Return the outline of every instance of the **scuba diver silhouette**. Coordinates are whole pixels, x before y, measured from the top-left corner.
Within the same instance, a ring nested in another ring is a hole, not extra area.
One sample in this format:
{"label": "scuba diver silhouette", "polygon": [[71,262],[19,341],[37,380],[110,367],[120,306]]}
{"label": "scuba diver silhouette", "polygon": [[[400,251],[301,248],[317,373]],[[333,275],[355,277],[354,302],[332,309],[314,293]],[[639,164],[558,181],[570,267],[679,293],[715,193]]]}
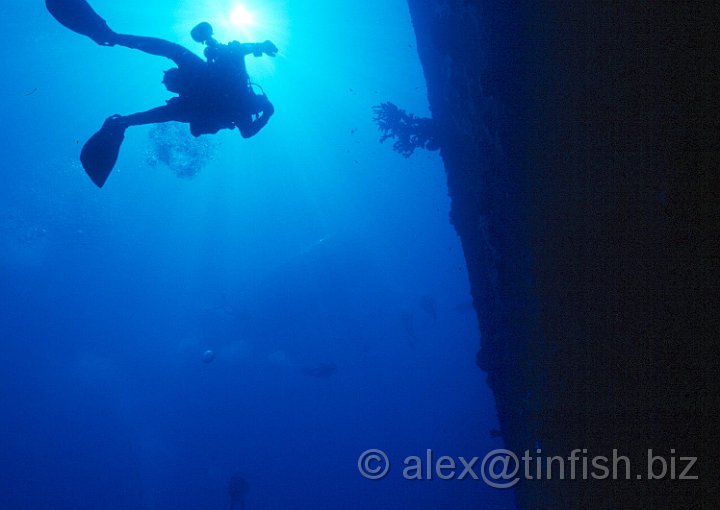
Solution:
{"label": "scuba diver silhouette", "polygon": [[188,123],[192,135],[215,134],[220,130],[238,128],[244,138],[252,137],[264,127],[274,112],[274,108],[264,92],[256,95],[246,69],[244,58],[251,53],[257,57],[264,55],[274,57],[279,49],[271,42],[253,43],[232,42],[223,45],[214,39],[212,26],[207,21],[199,24],[190,32],[194,40],[205,45],[205,60],[182,46],[162,39],[115,33],[85,0],[46,0],[46,8],[61,24],[103,46],[122,46],[171,59],[177,66],[166,71],[162,82],[169,91],[178,94],[162,106],[126,116],[114,115],[106,119],[101,129],[90,138],[83,147],[80,158],[85,171],[99,188],[104,185],[117,160],[127,127],[174,121]]}
{"label": "scuba diver silhouette", "polygon": [[243,477],[239,475],[233,475],[228,482],[228,491],[230,498],[230,505],[229,510],[245,510],[245,495],[249,489],[249,485]]}

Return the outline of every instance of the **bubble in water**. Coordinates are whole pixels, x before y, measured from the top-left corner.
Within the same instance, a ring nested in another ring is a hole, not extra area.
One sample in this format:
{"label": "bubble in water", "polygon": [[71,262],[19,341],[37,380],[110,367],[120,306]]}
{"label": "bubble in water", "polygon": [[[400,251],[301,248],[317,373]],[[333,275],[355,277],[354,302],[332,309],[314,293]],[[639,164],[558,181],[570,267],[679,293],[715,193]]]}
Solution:
{"label": "bubble in water", "polygon": [[179,123],[167,123],[154,126],[149,132],[150,147],[146,156],[146,161],[150,166],[165,165],[180,178],[191,178],[197,175],[204,166],[208,163],[215,151],[216,145],[209,137],[194,138],[190,134],[187,126]]}

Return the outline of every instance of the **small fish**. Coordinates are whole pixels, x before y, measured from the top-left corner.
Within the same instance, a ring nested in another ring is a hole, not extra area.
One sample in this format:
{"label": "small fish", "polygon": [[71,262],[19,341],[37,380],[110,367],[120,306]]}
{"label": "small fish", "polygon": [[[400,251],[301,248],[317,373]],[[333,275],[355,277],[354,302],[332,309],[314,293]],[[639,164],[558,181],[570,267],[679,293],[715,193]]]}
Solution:
{"label": "small fish", "polygon": [[311,377],[322,378],[328,378],[332,376],[337,370],[337,366],[333,363],[322,363],[315,366],[304,368],[303,371],[304,374]]}

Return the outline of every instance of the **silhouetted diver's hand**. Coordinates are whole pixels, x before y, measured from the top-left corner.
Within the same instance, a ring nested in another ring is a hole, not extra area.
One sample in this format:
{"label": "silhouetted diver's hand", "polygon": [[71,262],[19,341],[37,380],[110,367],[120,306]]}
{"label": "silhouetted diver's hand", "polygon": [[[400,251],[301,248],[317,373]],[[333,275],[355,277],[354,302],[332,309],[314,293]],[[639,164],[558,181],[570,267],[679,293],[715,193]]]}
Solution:
{"label": "silhouetted diver's hand", "polygon": [[262,45],[261,46],[262,52],[263,52],[269,56],[274,57],[275,57],[278,51],[278,49],[271,41],[267,40],[260,44]]}

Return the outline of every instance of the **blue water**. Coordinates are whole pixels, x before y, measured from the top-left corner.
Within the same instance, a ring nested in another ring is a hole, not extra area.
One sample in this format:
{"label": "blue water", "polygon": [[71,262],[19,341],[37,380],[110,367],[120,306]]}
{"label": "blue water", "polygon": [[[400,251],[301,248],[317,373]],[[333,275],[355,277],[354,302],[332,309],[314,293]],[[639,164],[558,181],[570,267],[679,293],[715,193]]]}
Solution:
{"label": "blue water", "polygon": [[[188,33],[199,20],[213,23],[219,41],[272,39],[281,50],[276,59],[248,57],[248,70],[273,101],[277,113],[257,136],[245,141],[233,130],[212,137],[212,157],[193,179],[180,179],[163,165],[148,165],[151,127],[130,128],[114,173],[101,191],[92,184],[78,163],[79,148],[111,113],[129,114],[163,104],[171,96],[159,82],[171,62],[128,49],[101,47],[59,25],[36,0],[2,5],[4,78],[0,83],[3,116],[0,200],[0,344],[4,358],[0,378],[0,509],[228,509],[227,479],[238,472],[248,481],[247,509],[510,509],[513,495],[472,480],[407,481],[402,476],[402,459],[432,449],[438,455],[473,457],[503,445],[489,433],[498,426],[492,397],[474,361],[479,342],[461,246],[448,220],[450,206],[439,154],[420,151],[407,160],[379,142],[371,107],[388,99],[415,114],[429,116],[424,82],[406,4],[401,0],[287,2],[250,0],[243,4],[255,21],[244,27],[235,1],[97,0],[91,3],[117,31],[168,38],[201,52]],[[394,464],[386,479],[369,482],[358,473],[357,457],[371,447],[385,450]],[[304,373],[323,364],[337,369],[323,378]],[[207,349],[216,354],[212,363],[202,363]]]}

